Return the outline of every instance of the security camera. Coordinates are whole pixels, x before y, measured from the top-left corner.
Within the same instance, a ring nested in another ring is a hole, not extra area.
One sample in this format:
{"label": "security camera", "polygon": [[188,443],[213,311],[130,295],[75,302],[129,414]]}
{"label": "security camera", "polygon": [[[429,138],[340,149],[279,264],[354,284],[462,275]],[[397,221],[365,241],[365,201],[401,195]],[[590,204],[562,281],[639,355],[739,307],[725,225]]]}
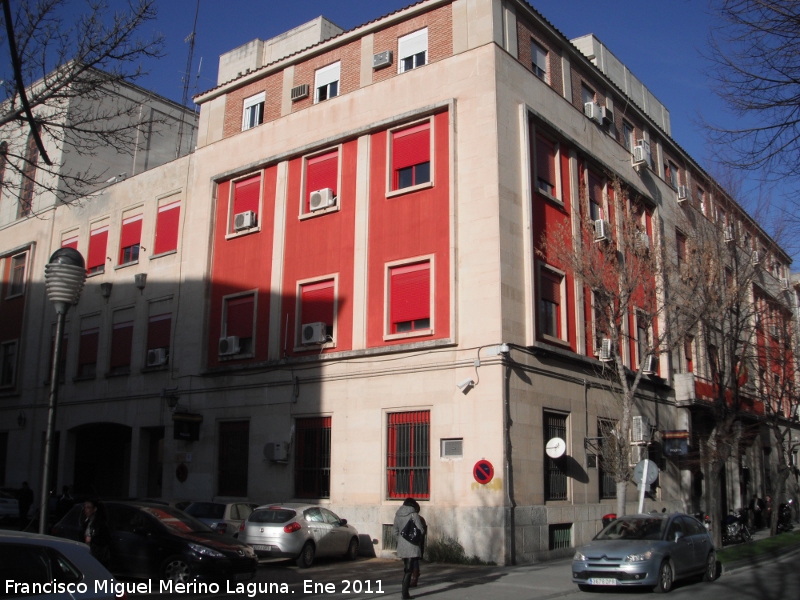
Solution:
{"label": "security camera", "polygon": [[475,380],[468,378],[458,383],[457,386],[462,392],[465,396],[475,385]]}

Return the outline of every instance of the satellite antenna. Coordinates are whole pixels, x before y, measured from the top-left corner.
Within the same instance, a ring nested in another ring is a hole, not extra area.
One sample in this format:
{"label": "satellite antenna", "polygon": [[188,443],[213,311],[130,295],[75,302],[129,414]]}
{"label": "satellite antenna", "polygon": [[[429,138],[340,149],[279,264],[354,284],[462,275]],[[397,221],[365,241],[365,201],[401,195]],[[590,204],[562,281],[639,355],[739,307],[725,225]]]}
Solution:
{"label": "satellite antenna", "polygon": [[[197,0],[196,11],[192,32],[184,41],[190,43],[186,69],[182,78],[183,84],[183,91],[181,105],[183,109],[187,108],[188,97],[191,80],[191,70],[195,45],[196,31],[196,27],[199,14],[200,0]],[[178,138],[176,150],[176,158],[180,157],[185,119],[185,110],[183,110],[181,116],[178,133]]]}

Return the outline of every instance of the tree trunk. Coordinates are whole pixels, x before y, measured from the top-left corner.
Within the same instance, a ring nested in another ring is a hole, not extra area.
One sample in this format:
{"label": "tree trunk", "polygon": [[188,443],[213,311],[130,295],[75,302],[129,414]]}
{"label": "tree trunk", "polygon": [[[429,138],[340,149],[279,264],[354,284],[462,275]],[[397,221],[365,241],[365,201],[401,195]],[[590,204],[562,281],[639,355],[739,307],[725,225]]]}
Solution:
{"label": "tree trunk", "polygon": [[616,511],[617,517],[621,517],[626,514],[626,496],[628,481],[616,481],[617,506]]}
{"label": "tree trunk", "polygon": [[709,517],[710,528],[710,532],[714,546],[720,550],[722,547],[722,521],[723,517],[720,503],[721,501],[721,475],[725,465],[725,461],[711,461],[708,466],[709,476],[706,480],[707,513]]}

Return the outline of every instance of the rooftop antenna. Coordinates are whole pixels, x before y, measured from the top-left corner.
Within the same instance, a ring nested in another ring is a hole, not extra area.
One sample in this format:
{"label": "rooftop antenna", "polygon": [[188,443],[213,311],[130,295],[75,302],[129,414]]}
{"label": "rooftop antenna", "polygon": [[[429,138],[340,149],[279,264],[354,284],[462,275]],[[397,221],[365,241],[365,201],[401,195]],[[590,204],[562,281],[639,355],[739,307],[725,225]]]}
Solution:
{"label": "rooftop antenna", "polygon": [[[186,69],[182,78],[183,84],[183,91],[181,105],[183,109],[187,108],[189,90],[191,83],[191,70],[195,45],[196,31],[196,27],[199,14],[200,0],[197,0],[196,10],[192,32],[184,41],[190,43]],[[176,151],[176,158],[180,157],[182,142],[183,131],[185,122],[185,109],[181,114]]]}

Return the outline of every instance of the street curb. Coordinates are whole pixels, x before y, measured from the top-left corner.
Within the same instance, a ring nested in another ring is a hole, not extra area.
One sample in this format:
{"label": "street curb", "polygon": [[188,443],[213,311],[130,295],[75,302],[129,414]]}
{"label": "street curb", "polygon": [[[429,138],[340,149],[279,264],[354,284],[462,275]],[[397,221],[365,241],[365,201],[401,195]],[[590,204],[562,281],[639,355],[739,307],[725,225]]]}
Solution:
{"label": "street curb", "polygon": [[743,559],[722,565],[722,570],[721,575],[729,575],[734,573],[744,571],[759,566],[763,563],[780,557],[791,556],[795,554],[800,554],[800,544],[789,546],[780,550],[774,550],[757,556],[751,559]]}

